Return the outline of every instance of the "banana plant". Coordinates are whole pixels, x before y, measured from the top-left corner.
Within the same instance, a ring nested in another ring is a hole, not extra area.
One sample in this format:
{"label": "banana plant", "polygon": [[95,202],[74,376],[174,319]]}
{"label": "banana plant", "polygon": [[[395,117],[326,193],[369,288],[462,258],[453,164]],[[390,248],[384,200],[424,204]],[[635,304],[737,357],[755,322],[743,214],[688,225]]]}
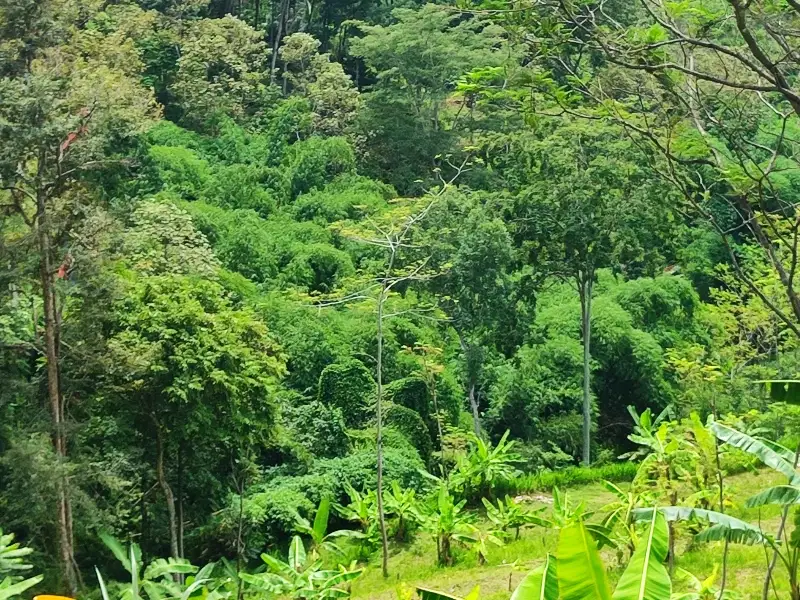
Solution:
{"label": "banana plant", "polygon": [[394,528],[394,536],[396,540],[401,541],[407,540],[410,529],[420,523],[421,517],[415,489],[403,489],[399,482],[393,481],[389,490],[384,493],[384,507],[386,514],[391,516],[395,519]]}
{"label": "banana plant", "polygon": [[489,530],[483,530],[476,528],[472,534],[471,539],[470,548],[475,551],[478,560],[478,564],[482,566],[486,564],[488,559],[490,546],[500,547],[504,545],[500,532]]}
{"label": "banana plant", "polygon": [[721,591],[714,586],[718,575],[719,565],[715,564],[711,575],[703,580],[686,570],[678,568],[676,571],[674,579],[688,582],[689,591],[673,594],[670,600],[737,600],[739,595],[729,590]]}
{"label": "banana plant", "polygon": [[358,525],[360,531],[350,531],[349,537],[359,540],[359,553],[362,558],[366,558],[380,544],[380,533],[377,506],[377,493],[373,490],[363,494],[346,482],[345,488],[350,500],[349,504],[345,505],[336,504],[332,506],[340,516]]}
{"label": "banana plant", "polygon": [[299,516],[297,518],[296,529],[301,533],[309,535],[311,539],[311,546],[308,552],[315,557],[319,557],[320,550],[325,550],[335,554],[344,555],[344,550],[334,541],[338,538],[347,537],[360,537],[359,532],[348,530],[339,530],[329,533],[327,531],[332,504],[329,497],[323,497],[316,511],[313,524],[303,517]]}
{"label": "banana plant", "polygon": [[613,547],[617,546],[610,535],[610,531],[607,525],[587,522],[595,513],[586,510],[586,504],[582,502],[575,506],[571,504],[568,492],[562,492],[559,488],[553,487],[553,503],[550,518],[534,514],[528,514],[529,523],[542,527],[548,530],[560,530],[579,522],[584,523],[586,527],[598,541],[601,547],[607,545]]}
{"label": "banana plant", "polygon": [[599,510],[604,515],[601,522],[606,529],[609,537],[618,550],[618,562],[622,563],[625,549],[632,555],[638,543],[638,537],[636,525],[634,518],[634,512],[637,507],[652,505],[655,500],[652,493],[647,491],[639,491],[631,486],[626,490],[609,481],[603,481],[603,487],[616,498]]}
{"label": "banana plant", "polygon": [[[800,473],[797,468],[797,454],[773,442],[766,441],[717,422],[711,422],[710,428],[719,440],[753,455],[766,465],[787,477],[785,484],[768,488],[746,500],[745,507],[756,508],[772,504],[783,507],[782,517],[777,534],[773,537],[765,533],[761,528],[719,512],[688,507],[669,507],[657,509],[670,521],[698,521],[710,523],[710,527],[695,536],[695,540],[708,542],[725,540],[732,543],[765,545],[772,550],[773,556],[768,566],[764,586],[764,598],[769,589],[776,564],[785,566],[792,600],[800,600],[800,582],[798,578],[798,568],[800,564],[800,517],[796,519],[794,532],[790,538],[786,533],[786,524],[790,507],[800,503]],[[634,514],[635,518],[648,519],[654,509],[637,509]]]}
{"label": "banana plant", "polygon": [[[601,559],[596,543],[584,522],[578,521],[563,528],[560,532],[556,555],[547,555],[544,564],[528,574],[513,593],[511,600],[671,600],[672,586],[668,572],[664,564],[669,547],[667,522],[661,513],[654,511],[638,546],[612,593],[606,573],[606,568]],[[418,589],[421,600],[459,600],[449,595],[424,589]]]}
{"label": "banana plant", "polygon": [[24,592],[42,581],[43,576],[39,575],[26,579],[20,574],[32,570],[32,565],[25,562],[24,558],[32,553],[32,549],[15,542],[13,533],[5,534],[0,530],[0,600],[7,600],[20,595]]}
{"label": "banana plant", "polygon": [[[156,559],[145,567],[142,563],[142,556],[140,546],[134,543],[127,549],[114,537],[106,533],[99,535],[104,543],[131,576],[131,583],[124,588],[119,600],[139,600],[143,595],[152,600],[168,600],[172,599],[187,600],[194,593],[212,580],[210,576],[216,564],[211,563],[200,569],[185,559],[170,558],[166,559]],[[105,583],[99,571],[95,568],[103,599],[109,600]],[[207,593],[213,600],[218,600],[229,595],[220,589],[214,593]],[[182,578],[186,578],[182,584]]]}
{"label": "banana plant", "polygon": [[357,490],[350,484],[346,482],[345,489],[349,497],[350,501],[347,505],[334,504],[334,509],[345,519],[352,522],[357,523],[363,534],[368,537],[376,530],[377,524],[377,497],[375,491],[371,491],[364,493]]}
{"label": "banana plant", "polygon": [[502,537],[509,539],[511,530],[515,531],[514,539],[519,539],[521,528],[537,523],[532,519],[535,515],[529,510],[509,496],[506,495],[504,500],[498,499],[495,506],[487,498],[482,498],[482,502],[486,509],[486,514],[488,518],[500,531]]}
{"label": "banana plant", "polygon": [[521,457],[512,450],[515,442],[508,439],[510,431],[506,431],[495,446],[476,435],[471,434],[467,456],[461,458],[451,480],[452,487],[462,491],[466,497],[481,498],[485,497],[492,498],[495,486],[501,481],[512,479],[520,473],[514,464],[521,462]]}
{"label": "banana plant", "polygon": [[435,502],[422,517],[422,528],[433,535],[437,543],[437,558],[440,565],[451,566],[454,562],[452,547],[453,542],[466,543],[475,542],[477,529],[472,523],[472,516],[464,510],[466,500],[456,502],[446,485],[442,483],[435,498]]}
{"label": "banana plant", "polygon": [[363,574],[363,569],[355,569],[353,564],[347,567],[341,565],[336,569],[323,569],[321,561],[309,555],[305,550],[302,540],[298,535],[291,540],[286,562],[266,554],[260,556],[268,568],[268,572],[253,574],[241,573],[241,578],[254,593],[281,596],[288,596],[296,599],[309,600],[343,598],[349,597],[350,591],[346,585]]}

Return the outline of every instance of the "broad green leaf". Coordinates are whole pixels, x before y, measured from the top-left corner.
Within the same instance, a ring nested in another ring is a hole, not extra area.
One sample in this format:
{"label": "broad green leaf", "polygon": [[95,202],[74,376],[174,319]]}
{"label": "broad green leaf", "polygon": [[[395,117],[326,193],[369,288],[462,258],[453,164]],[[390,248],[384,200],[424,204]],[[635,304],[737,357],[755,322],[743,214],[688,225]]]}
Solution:
{"label": "broad green leaf", "polygon": [[40,583],[43,579],[42,574],[13,584],[0,586],[0,600],[5,600],[21,594],[28,589]]}
{"label": "broad green leaf", "polygon": [[199,570],[186,559],[167,558],[169,559],[157,559],[150,563],[145,570],[143,577],[147,579],[155,580],[173,574],[194,574]]}
{"label": "broad green leaf", "polygon": [[532,571],[522,580],[513,593],[510,600],[559,600],[559,588],[557,575],[556,558],[548,553],[544,564]]}
{"label": "broad green leaf", "polygon": [[98,535],[103,542],[111,551],[117,559],[130,574],[132,570],[131,563],[128,553],[121,543],[113,536],[105,532],[102,532]]}
{"label": "broad green leaf", "polygon": [[262,561],[272,570],[278,573],[286,574],[288,573],[292,573],[294,570],[290,565],[265,553],[262,553],[261,556]]}
{"label": "broad green leaf", "polygon": [[758,528],[744,521],[719,512],[701,509],[685,507],[662,507],[657,509],[649,508],[636,509],[633,514],[635,520],[651,520],[653,511],[661,512],[667,521],[707,521],[713,526],[695,537],[699,541],[721,541],[727,539],[732,542],[745,544],[762,543],[771,544],[769,538]]}
{"label": "broad green leaf", "polygon": [[750,498],[745,502],[745,506],[749,508],[758,507],[770,504],[787,505],[800,503],[800,487],[785,485],[781,485],[768,488]]}
{"label": "broad green leaf", "polygon": [[653,511],[647,532],[642,538],[627,567],[623,573],[612,597],[616,600],[669,600],[671,593],[671,583],[669,575],[663,563],[667,557],[669,542],[669,532],[664,515],[657,511]]}
{"label": "broad green leaf", "polygon": [[361,576],[364,570],[362,568],[354,571],[345,571],[337,573],[333,575],[324,581],[323,587],[331,587],[354,580]]}
{"label": "broad green leaf", "polygon": [[331,500],[328,496],[322,498],[314,519],[312,533],[315,542],[320,543],[325,536],[327,530],[330,510],[331,506]]}
{"label": "broad green leaf", "polygon": [[211,580],[208,579],[197,579],[189,585],[180,596],[180,600],[189,600],[190,596],[207,582]]}
{"label": "broad green leaf", "polygon": [[561,600],[611,600],[611,595],[606,573],[594,540],[582,521],[561,530],[559,539],[557,556],[558,564],[558,577],[561,596]]}
{"label": "broad green leaf", "polygon": [[290,544],[288,559],[288,563],[292,569],[299,572],[305,564],[306,558],[306,554],[302,539],[298,536],[294,536]]}
{"label": "broad green leaf", "polygon": [[758,437],[759,440],[782,457],[788,462],[793,465],[795,461],[795,451],[789,449],[776,442],[762,437]]}
{"label": "broad green leaf", "polygon": [[800,484],[800,476],[791,463],[786,460],[781,454],[775,451],[759,440],[753,437],[717,422],[712,422],[711,429],[720,440],[755,456],[766,465],[787,476],[792,484]]}

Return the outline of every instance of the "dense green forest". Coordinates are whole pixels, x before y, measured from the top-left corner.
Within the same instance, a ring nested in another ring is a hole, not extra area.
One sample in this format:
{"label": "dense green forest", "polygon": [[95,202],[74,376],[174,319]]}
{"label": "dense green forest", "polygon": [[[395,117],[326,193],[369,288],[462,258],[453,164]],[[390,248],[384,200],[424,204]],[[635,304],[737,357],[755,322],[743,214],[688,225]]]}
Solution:
{"label": "dense green forest", "polygon": [[[610,599],[609,576],[617,599],[722,598],[800,598],[800,406],[800,274],[800,4],[794,0],[465,0],[426,5],[417,0],[0,0],[0,600],[38,591],[97,599],[347,598],[360,578],[424,557],[442,569],[492,562],[492,549],[552,533],[514,599]],[[736,591],[727,561],[745,561],[737,545],[750,543],[757,583]],[[610,502],[590,511],[573,485],[603,482]],[[705,542],[717,566],[698,573],[681,554]],[[402,589],[398,600],[453,598],[440,591]],[[780,474],[778,480],[736,479],[765,466]]]}

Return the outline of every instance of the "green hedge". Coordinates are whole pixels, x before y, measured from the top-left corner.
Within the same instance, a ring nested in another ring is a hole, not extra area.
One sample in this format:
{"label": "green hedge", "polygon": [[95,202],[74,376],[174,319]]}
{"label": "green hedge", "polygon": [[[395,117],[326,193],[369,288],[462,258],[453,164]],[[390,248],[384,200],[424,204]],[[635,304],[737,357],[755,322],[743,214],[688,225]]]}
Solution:
{"label": "green hedge", "polygon": [[496,486],[498,495],[517,495],[533,492],[550,491],[555,487],[564,488],[579,485],[594,483],[605,480],[615,482],[627,482],[633,480],[639,467],[639,463],[629,462],[623,462],[595,467],[570,467],[557,471],[548,471],[531,474],[526,474]]}

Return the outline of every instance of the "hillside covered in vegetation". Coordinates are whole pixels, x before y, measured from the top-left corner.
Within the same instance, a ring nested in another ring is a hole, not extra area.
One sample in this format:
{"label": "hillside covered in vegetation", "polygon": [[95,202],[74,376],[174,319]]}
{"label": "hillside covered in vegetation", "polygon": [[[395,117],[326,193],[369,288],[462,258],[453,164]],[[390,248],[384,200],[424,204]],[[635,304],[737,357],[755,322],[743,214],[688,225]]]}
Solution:
{"label": "hillside covered in vegetation", "polygon": [[[0,600],[42,591],[105,599],[345,598],[395,569],[423,584],[404,564],[443,569],[492,564],[491,549],[507,545],[502,558],[539,567],[515,593],[515,600],[611,598],[608,570],[618,599],[721,598],[737,597],[728,579],[729,555],[759,581],[738,593],[800,600],[800,499],[798,382],[800,375],[800,163],[800,5],[793,0],[552,0],[450,2],[307,0],[0,0]],[[711,543],[704,573],[679,556]],[[401,588],[399,599],[443,600],[442,592]],[[507,598],[513,577],[506,572],[491,597]],[[766,465],[779,475],[741,475]],[[511,558],[511,548],[540,555]]]}

